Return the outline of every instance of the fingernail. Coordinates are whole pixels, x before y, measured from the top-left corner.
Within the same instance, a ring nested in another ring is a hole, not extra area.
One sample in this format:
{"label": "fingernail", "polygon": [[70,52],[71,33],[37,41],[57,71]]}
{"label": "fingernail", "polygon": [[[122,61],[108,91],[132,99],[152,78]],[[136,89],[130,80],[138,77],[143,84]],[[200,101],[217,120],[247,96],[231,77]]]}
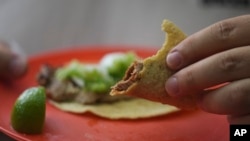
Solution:
{"label": "fingernail", "polygon": [[169,53],[167,57],[167,64],[168,64],[170,68],[177,69],[181,66],[182,62],[182,58],[183,59],[181,55],[178,51],[174,51],[176,52]]}
{"label": "fingernail", "polygon": [[179,92],[179,90],[178,81],[176,77],[172,77],[168,79],[166,83],[166,90],[170,96],[178,96]]}
{"label": "fingernail", "polygon": [[19,76],[23,74],[26,70],[26,62],[25,58],[20,57],[16,56],[14,57],[13,57],[9,64],[10,73],[15,76]]}

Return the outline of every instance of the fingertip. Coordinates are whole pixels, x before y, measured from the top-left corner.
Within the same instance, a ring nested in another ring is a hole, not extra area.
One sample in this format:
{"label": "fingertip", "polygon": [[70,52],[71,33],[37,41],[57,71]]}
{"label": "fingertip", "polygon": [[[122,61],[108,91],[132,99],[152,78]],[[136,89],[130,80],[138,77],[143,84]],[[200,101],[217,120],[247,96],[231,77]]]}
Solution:
{"label": "fingertip", "polygon": [[178,97],[179,95],[179,90],[178,79],[175,77],[171,77],[166,81],[165,88],[166,90],[169,95],[173,97]]}
{"label": "fingertip", "polygon": [[166,60],[166,61],[168,65],[171,69],[177,69],[181,67],[183,60],[183,58],[181,54],[179,53],[181,52],[176,51],[172,51],[174,52],[171,52],[167,55]]}
{"label": "fingertip", "polygon": [[25,55],[21,48],[16,42],[12,41],[0,41],[0,67],[1,65],[0,72],[1,78],[7,78],[5,79],[16,78],[22,76],[27,70],[27,60]]}

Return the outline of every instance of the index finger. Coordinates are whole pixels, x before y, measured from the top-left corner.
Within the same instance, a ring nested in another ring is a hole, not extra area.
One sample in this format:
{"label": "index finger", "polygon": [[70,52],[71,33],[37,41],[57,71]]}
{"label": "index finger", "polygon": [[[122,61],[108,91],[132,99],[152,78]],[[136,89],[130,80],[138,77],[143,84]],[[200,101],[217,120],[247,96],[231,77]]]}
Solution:
{"label": "index finger", "polygon": [[201,59],[222,51],[230,49],[237,47],[249,45],[250,43],[249,36],[250,38],[250,15],[245,15],[237,17],[221,21],[210,26],[188,37],[174,48],[170,52],[167,57],[167,63],[170,68],[175,69],[180,69]]}

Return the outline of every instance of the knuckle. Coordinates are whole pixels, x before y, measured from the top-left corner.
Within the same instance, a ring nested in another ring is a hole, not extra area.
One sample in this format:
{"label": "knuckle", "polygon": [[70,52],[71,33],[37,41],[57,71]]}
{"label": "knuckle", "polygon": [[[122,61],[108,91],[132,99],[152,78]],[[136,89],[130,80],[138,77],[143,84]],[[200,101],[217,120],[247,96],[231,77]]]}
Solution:
{"label": "knuckle", "polygon": [[187,59],[185,62],[192,58],[193,58],[197,55],[195,55],[196,46],[194,45],[195,43],[193,42],[196,42],[195,36],[191,36],[188,38],[182,43],[184,43],[183,47],[184,46],[182,49],[182,55],[184,55],[185,59]]}
{"label": "knuckle", "polygon": [[240,59],[239,59],[235,56],[229,54],[226,54],[222,55],[219,59],[218,63],[220,64],[218,65],[220,70],[223,72],[233,72],[235,69],[236,71],[240,63]]}
{"label": "knuckle", "polygon": [[196,82],[193,71],[192,70],[188,70],[184,73],[186,74],[183,74],[184,82],[185,86],[189,88],[193,88],[195,86]]}
{"label": "knuckle", "polygon": [[211,27],[212,36],[213,36],[218,40],[227,41],[225,40],[230,40],[232,36],[232,32],[235,28],[235,27],[231,22],[227,21],[223,21],[219,22],[215,24]]}
{"label": "knuckle", "polygon": [[250,97],[248,93],[249,93],[249,90],[246,88],[239,85],[237,86],[236,86],[230,91],[228,96],[227,98],[228,102],[232,105],[234,105],[238,107],[240,105],[246,106],[244,105],[248,103],[249,103],[249,99]]}

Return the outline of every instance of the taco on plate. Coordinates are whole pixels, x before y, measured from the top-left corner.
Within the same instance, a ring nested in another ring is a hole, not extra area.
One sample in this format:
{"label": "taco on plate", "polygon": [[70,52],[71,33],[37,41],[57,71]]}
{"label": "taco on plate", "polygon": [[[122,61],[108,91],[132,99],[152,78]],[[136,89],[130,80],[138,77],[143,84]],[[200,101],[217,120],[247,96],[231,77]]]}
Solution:
{"label": "taco on plate", "polygon": [[122,78],[130,64],[134,61],[139,58],[136,54],[132,52],[114,52],[107,54],[101,59],[99,63],[95,64],[90,64],[86,62],[82,62],[78,60],[70,60],[69,62],[62,66],[57,67],[49,65],[43,65],[40,70],[37,76],[37,82],[46,88],[47,96],[51,104],[60,109],[67,112],[80,113],[90,112],[94,114],[105,118],[114,119],[128,119],[147,118],[166,114],[174,112],[180,110],[173,106],[163,104],[143,99],[125,95],[115,96],[109,96],[111,86],[118,82]]}

